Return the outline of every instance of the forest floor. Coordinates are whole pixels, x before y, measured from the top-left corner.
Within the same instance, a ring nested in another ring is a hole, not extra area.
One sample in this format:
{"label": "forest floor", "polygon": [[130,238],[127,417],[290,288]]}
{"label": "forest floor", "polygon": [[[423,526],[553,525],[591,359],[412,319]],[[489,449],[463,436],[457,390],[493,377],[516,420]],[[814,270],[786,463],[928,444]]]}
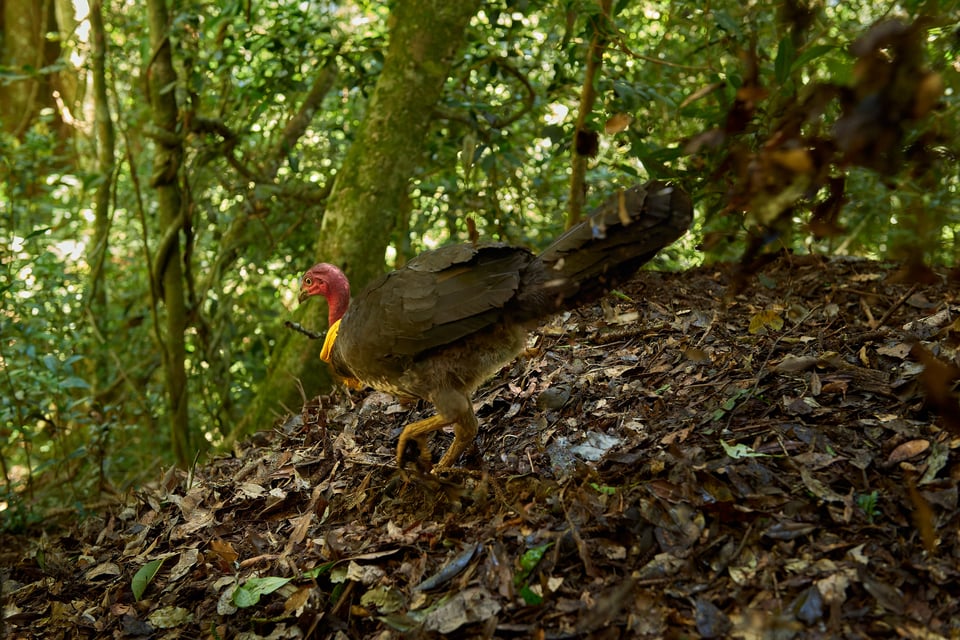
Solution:
{"label": "forest floor", "polygon": [[[482,431],[458,468],[436,475],[398,474],[393,452],[401,426],[433,411],[428,406],[404,407],[385,394],[366,392],[319,397],[238,447],[233,456],[214,459],[188,473],[172,471],[117,506],[42,536],[2,538],[3,636],[10,638],[656,638],[960,638],[960,518],[958,512],[960,417],[956,394],[960,305],[957,281],[941,273],[932,284],[899,283],[894,268],[869,261],[779,257],[733,291],[735,267],[707,267],[680,274],[643,273],[603,304],[559,317],[531,337],[531,352],[502,370],[475,397]],[[438,433],[432,447],[439,453],[451,436]]]}

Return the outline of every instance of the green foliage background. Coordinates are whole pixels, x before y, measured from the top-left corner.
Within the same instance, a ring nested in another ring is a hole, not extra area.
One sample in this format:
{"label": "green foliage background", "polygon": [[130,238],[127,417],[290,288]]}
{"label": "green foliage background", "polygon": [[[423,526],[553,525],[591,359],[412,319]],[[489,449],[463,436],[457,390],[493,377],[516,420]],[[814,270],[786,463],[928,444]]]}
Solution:
{"label": "green foliage background", "polygon": [[[598,19],[601,3],[585,0],[504,0],[488,3],[471,25],[466,48],[454,67],[442,102],[433,113],[429,151],[412,180],[409,209],[400,213],[386,263],[399,263],[424,249],[468,238],[467,218],[473,219],[481,237],[541,247],[562,229],[569,190],[570,156],[587,46],[599,29],[607,29],[603,66],[594,81],[599,101],[586,120],[600,141],[588,170],[589,202],[648,177],[676,178],[695,194],[699,226],[684,242],[664,253],[659,265],[676,268],[742,255],[749,218],[727,206],[730,178],[724,171],[726,146],[691,153],[687,143],[704,132],[723,126],[745,81],[752,54],[767,95],[736,142],[760,150],[776,118],[818,81],[848,86],[855,80],[850,44],[880,18],[931,16],[924,45],[927,65],[946,86],[936,110],[908,127],[904,147],[923,141],[928,151],[925,164],[909,163],[889,176],[858,167],[838,167],[847,177],[847,203],[839,218],[844,234],[817,238],[805,228],[810,206],[797,206],[775,248],[896,258],[921,251],[929,262],[956,264],[958,256],[957,96],[960,43],[955,2],[844,3],[614,2],[612,28]],[[158,331],[149,311],[147,255],[160,239],[149,181],[154,141],[143,74],[151,55],[142,12],[133,3],[113,1],[103,6],[108,35],[107,80],[118,140],[106,269],[107,317],[91,319],[92,193],[108,177],[98,174],[91,111],[74,112],[73,138],[63,139],[53,110],[42,111],[24,136],[0,133],[0,439],[3,467],[0,508],[6,527],[22,526],[51,506],[74,508],[104,490],[123,491],[168,464]],[[169,33],[181,82],[174,87],[185,125],[185,181],[192,224],[187,248],[190,318],[188,365],[194,427],[212,447],[221,442],[242,415],[264,373],[273,342],[295,302],[298,275],[317,258],[311,254],[331,183],[356,132],[383,62],[390,6],[379,2],[320,3],[250,0],[230,3],[184,2],[175,7]],[[337,71],[334,83],[294,147],[277,148],[285,126],[324,69]],[[80,55],[79,62],[63,61],[86,84],[90,71],[89,45],[78,28],[63,45]],[[3,68],[2,81],[56,70]],[[704,254],[694,247],[705,237],[718,238]],[[603,131],[626,114],[630,124]],[[810,8],[807,28],[795,14]]]}

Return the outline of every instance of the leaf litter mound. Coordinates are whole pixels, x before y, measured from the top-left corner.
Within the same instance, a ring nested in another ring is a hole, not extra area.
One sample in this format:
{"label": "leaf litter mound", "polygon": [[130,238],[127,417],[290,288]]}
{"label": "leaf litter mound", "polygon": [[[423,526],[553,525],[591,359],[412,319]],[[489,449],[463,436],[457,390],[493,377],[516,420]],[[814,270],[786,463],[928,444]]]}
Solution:
{"label": "leaf litter mound", "polygon": [[[481,435],[457,468],[434,475],[397,471],[393,451],[402,425],[428,415],[429,406],[405,407],[383,393],[320,396],[223,457],[186,472],[173,470],[123,504],[44,537],[4,539],[4,635],[13,638],[552,638],[701,637],[705,638],[960,637],[960,519],[958,513],[960,418],[956,395],[960,312],[956,283],[943,273],[924,285],[898,282],[901,273],[873,261],[784,257],[743,281],[734,267],[706,267],[681,274],[645,273],[595,307],[560,316],[531,337],[530,350],[476,393]],[[437,434],[432,449],[442,451],[451,435]]]}

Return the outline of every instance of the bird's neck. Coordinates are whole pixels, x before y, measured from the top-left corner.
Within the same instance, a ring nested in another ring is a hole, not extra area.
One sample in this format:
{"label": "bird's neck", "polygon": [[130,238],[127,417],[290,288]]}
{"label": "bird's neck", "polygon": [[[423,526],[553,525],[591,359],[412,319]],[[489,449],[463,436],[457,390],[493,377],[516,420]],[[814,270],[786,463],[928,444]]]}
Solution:
{"label": "bird's neck", "polygon": [[339,273],[336,277],[328,279],[328,293],[326,295],[329,309],[328,322],[329,326],[341,319],[348,309],[350,300],[350,291],[349,282],[343,274]]}

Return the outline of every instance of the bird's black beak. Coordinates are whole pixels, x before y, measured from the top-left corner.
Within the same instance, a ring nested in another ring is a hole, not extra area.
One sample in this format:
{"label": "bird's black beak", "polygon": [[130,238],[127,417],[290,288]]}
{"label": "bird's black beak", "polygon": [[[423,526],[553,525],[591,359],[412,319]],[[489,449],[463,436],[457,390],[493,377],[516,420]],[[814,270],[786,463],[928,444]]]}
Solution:
{"label": "bird's black beak", "polygon": [[300,290],[298,297],[298,303],[303,303],[306,299],[310,297],[311,294],[307,291],[303,289]]}

